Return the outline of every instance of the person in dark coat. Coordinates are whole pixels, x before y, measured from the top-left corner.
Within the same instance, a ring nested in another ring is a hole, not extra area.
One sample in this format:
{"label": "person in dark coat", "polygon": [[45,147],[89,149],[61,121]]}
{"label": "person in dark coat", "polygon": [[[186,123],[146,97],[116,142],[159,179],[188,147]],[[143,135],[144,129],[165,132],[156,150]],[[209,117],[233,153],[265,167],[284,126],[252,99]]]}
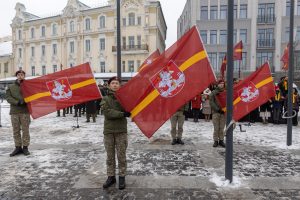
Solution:
{"label": "person in dark coat", "polygon": [[294,126],[297,126],[298,124],[298,118],[299,106],[300,98],[297,90],[295,89],[297,88],[293,88],[293,96],[292,100],[293,106],[293,111],[297,112],[296,113],[296,115],[292,118],[292,122]]}
{"label": "person in dark coat", "polygon": [[275,92],[276,94],[274,98],[272,98],[273,112],[273,123],[275,124],[279,124],[280,118],[280,116],[282,112],[282,105],[283,97],[280,90],[278,86],[275,86]]}
{"label": "person in dark coat", "polygon": [[86,102],[86,117],[87,121],[85,122],[90,122],[90,117],[92,117],[94,123],[95,121],[96,123],[96,113],[97,111],[96,102],[97,101],[94,100]]}

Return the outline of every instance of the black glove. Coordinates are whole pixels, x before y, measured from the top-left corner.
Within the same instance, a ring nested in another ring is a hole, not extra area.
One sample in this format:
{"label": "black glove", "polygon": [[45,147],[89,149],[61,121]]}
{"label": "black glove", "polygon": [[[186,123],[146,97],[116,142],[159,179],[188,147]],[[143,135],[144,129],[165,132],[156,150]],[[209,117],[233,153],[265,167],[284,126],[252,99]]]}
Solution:
{"label": "black glove", "polygon": [[221,108],[218,112],[218,113],[223,114],[225,113]]}
{"label": "black glove", "polygon": [[123,115],[125,117],[130,117],[131,115],[131,113],[129,112],[124,112]]}
{"label": "black glove", "polygon": [[17,104],[18,106],[22,106],[27,104],[23,101],[25,100],[19,100]]}

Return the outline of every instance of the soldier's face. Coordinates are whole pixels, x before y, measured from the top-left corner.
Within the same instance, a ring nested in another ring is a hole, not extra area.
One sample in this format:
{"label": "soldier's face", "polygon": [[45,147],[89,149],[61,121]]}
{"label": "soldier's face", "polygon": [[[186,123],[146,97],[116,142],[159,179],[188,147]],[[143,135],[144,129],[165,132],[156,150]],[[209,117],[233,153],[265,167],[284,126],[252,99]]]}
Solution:
{"label": "soldier's face", "polygon": [[110,82],[109,87],[112,91],[116,91],[120,89],[120,82],[116,80],[114,80]]}
{"label": "soldier's face", "polygon": [[17,76],[18,81],[23,81],[25,78],[25,74],[21,73],[18,73]]}

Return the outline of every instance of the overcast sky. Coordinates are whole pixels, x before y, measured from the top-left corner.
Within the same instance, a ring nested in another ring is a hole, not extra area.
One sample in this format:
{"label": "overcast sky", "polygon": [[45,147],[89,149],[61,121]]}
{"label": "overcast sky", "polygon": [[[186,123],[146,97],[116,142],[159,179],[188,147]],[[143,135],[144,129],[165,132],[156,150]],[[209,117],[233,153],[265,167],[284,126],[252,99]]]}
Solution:
{"label": "overcast sky", "polygon": [[[26,7],[26,11],[39,16],[44,16],[53,13],[57,13],[63,10],[69,0],[47,0],[49,1],[43,0],[0,0],[0,37],[11,35],[11,29],[10,25],[12,20],[15,15],[15,11],[14,8],[17,2],[23,3]],[[177,20],[181,13],[184,7],[186,0],[176,0],[176,4],[174,0],[160,0],[165,18],[168,27],[167,32],[167,38],[166,42],[167,48],[176,41],[177,37]],[[90,6],[99,4],[105,0],[79,0],[82,2]]]}

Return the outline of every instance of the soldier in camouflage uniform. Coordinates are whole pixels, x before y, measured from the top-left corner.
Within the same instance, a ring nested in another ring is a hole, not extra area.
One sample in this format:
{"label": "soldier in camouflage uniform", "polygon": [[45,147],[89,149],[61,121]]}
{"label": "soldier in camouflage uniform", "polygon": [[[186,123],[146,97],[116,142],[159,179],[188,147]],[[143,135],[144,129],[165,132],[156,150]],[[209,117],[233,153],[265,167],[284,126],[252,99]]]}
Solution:
{"label": "soldier in camouflage uniform", "polygon": [[125,189],[125,178],[127,165],[126,158],[126,151],[128,143],[127,134],[127,122],[126,117],[130,117],[130,113],[125,111],[115,97],[114,94],[120,87],[120,82],[117,77],[113,77],[108,80],[109,88],[107,96],[104,96],[101,102],[101,107],[103,111],[105,119],[104,120],[104,143],[107,154],[107,159],[106,163],[107,167],[107,173],[108,177],[106,181],[103,186],[103,188],[107,188],[111,186],[116,182],[115,173],[116,164],[115,157],[115,151],[117,154],[119,174],[119,189]]}
{"label": "soldier in camouflage uniform", "polygon": [[[15,149],[10,155],[11,157],[16,155],[22,153],[25,155],[29,155],[28,147],[30,143],[30,136],[29,131],[30,117],[29,112],[22,96],[20,86],[25,78],[25,72],[21,70],[20,70],[16,72],[16,75],[17,79],[14,84],[8,86],[8,88],[6,92],[6,98],[8,102],[10,105],[10,109],[11,121],[13,129],[13,134],[15,145]],[[21,135],[21,129],[22,131],[22,138]]]}
{"label": "soldier in camouflage uniform", "polygon": [[[179,144],[184,145],[184,143],[182,140],[183,126],[185,119],[184,111],[188,111],[189,105],[188,103],[186,104],[177,110],[178,111],[174,114],[173,115],[170,120],[171,120],[171,127],[172,145]],[[178,130],[176,130],[176,126],[178,125]]]}
{"label": "soldier in camouflage uniform", "polygon": [[214,141],[213,147],[217,147],[218,145],[222,147],[225,147],[224,138],[224,132],[225,120],[225,116],[224,112],[219,104],[216,99],[216,96],[223,91],[224,91],[225,86],[225,82],[223,80],[219,80],[218,85],[211,93],[210,96],[210,104],[212,111],[212,118],[214,129],[213,137]]}

